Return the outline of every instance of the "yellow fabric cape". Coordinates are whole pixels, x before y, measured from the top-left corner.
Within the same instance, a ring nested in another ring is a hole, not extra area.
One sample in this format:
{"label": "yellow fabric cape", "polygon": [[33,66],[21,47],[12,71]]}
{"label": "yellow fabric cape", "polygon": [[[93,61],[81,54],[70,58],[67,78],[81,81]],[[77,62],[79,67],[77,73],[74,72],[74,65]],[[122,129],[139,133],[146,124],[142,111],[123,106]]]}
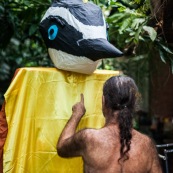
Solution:
{"label": "yellow fabric cape", "polygon": [[110,77],[114,75],[119,75],[120,71],[113,71],[97,70],[91,75],[87,75],[59,70],[55,68],[21,68],[18,72],[4,96],[6,103],[5,109],[8,126],[8,133],[4,148],[3,163],[3,172],[6,173],[71,173],[83,173],[83,163],[80,157],[76,158],[64,159],[59,157],[56,151],[56,144],[59,136],[72,113],[72,106],[80,100],[80,93],[84,94],[86,110],[86,113],[79,124],[78,129],[87,128],[99,128],[103,126],[104,120],[101,107],[102,91],[103,83]]}

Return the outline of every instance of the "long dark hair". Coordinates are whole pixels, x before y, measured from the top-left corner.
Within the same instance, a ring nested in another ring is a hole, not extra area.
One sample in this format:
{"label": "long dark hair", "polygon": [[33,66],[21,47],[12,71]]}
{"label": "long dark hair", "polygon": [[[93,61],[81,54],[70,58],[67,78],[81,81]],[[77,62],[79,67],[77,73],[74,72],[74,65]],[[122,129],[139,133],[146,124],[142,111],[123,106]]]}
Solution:
{"label": "long dark hair", "polygon": [[105,100],[105,105],[106,107],[111,109],[114,111],[119,110],[117,120],[119,124],[119,131],[121,148],[120,149],[120,157],[118,161],[122,159],[123,163],[124,161],[129,159],[128,152],[130,149],[130,147],[132,135],[131,130],[132,132],[132,122],[133,114],[135,107],[138,90],[138,89],[133,79],[129,77],[125,76],[114,76],[107,80],[104,85],[103,89],[103,93]]}

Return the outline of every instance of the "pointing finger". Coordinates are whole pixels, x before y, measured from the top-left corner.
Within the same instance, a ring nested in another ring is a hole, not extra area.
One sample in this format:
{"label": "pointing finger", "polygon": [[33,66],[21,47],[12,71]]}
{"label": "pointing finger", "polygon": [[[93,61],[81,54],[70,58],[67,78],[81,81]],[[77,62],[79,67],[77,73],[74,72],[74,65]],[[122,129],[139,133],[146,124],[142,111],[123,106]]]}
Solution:
{"label": "pointing finger", "polygon": [[85,95],[81,94],[81,101],[80,102],[84,104],[84,96]]}

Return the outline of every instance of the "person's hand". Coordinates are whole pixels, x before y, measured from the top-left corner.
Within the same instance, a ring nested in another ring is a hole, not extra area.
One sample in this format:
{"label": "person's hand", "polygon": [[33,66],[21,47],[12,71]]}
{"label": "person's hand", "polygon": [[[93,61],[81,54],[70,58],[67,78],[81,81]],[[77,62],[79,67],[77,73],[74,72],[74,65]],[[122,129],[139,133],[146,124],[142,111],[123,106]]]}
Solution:
{"label": "person's hand", "polygon": [[81,99],[79,103],[78,101],[75,105],[74,104],[72,108],[73,116],[78,116],[76,117],[80,118],[84,115],[86,111],[84,103],[84,96],[85,95],[81,94]]}

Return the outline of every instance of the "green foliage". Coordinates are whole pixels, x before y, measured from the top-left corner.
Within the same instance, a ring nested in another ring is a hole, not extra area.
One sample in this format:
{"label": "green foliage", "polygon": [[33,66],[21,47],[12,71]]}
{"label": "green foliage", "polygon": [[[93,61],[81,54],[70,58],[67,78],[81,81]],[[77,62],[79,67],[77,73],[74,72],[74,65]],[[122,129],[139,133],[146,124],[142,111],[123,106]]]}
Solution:
{"label": "green foliage", "polygon": [[173,70],[173,62],[172,49],[167,43],[164,39],[164,35],[160,34],[159,30],[163,30],[158,25],[156,21],[152,18],[150,10],[150,5],[149,0],[110,0],[108,6],[104,5],[104,12],[109,11],[109,15],[105,17],[110,27],[109,32],[109,37],[111,42],[124,52],[124,58],[109,59],[103,60],[102,68],[114,70],[120,70],[124,73],[134,78],[143,96],[143,105],[147,111],[149,105],[148,101],[149,97],[149,80],[151,71],[155,68],[157,69],[157,64],[154,64],[152,70],[150,67],[150,59],[156,57],[152,56],[158,52],[160,53],[160,58],[164,63],[168,63]]}
{"label": "green foliage", "polygon": [[[0,16],[0,20],[2,24],[0,28],[0,60],[1,64],[5,64],[12,72],[18,67],[35,65],[33,66],[44,65],[49,65],[50,63],[47,57],[47,51],[43,42],[40,34],[38,29],[38,25],[40,21],[44,11],[49,7],[51,1],[45,0],[40,1],[32,0],[28,1],[20,0],[11,1],[11,0],[5,1],[7,0],[2,0],[0,3],[0,9],[1,11]],[[1,70],[0,76],[7,72]]]}
{"label": "green foliage", "polygon": [[[138,79],[149,75],[149,70],[148,65],[151,52],[156,51],[160,52],[160,57],[163,63],[169,63],[173,70],[173,52],[164,39],[158,32],[156,23],[153,24],[153,20],[150,14],[150,5],[149,0],[93,0],[93,2],[99,5],[102,9],[105,15],[106,20],[110,27],[109,32],[110,42],[120,49],[124,52],[124,58],[110,59],[103,60],[102,66],[100,68],[116,70],[121,70],[126,74]],[[0,21],[1,25],[0,30],[0,79],[1,83],[11,80],[12,76],[17,68],[24,66],[53,66],[48,55],[47,50],[39,31],[38,26],[43,15],[50,5],[52,0],[0,0]],[[5,90],[1,84],[0,89],[1,96]]]}
{"label": "green foliage", "polygon": [[[111,1],[111,3],[114,10],[115,7],[115,12],[107,18],[107,21],[110,25],[111,26],[110,37],[113,37],[114,41],[117,37],[118,42],[117,43],[123,48],[124,46],[128,47],[131,43],[132,44],[135,46],[139,44],[140,44],[141,41],[151,41],[149,40],[150,38],[152,42],[153,41],[155,40],[157,35],[156,31],[152,27],[148,26],[147,25],[150,19],[150,16],[146,15],[143,11],[146,11],[146,9],[139,11],[139,9],[131,9],[125,6],[118,2]],[[149,39],[148,38],[149,35]]]}
{"label": "green foliage", "polygon": [[[163,35],[158,34],[158,27],[156,22],[154,22],[150,12],[150,4],[149,0],[110,0],[108,5],[104,7],[104,11],[109,10],[110,15],[106,19],[110,27],[109,31],[109,35],[110,41],[123,51],[126,58],[131,60],[122,61],[124,62],[122,63],[131,62],[135,59],[136,63],[143,61],[142,65],[147,66],[148,64],[149,58],[152,58],[150,54],[154,51],[159,52],[161,60],[165,63],[169,63],[173,70],[173,63],[172,65],[173,58],[172,54],[173,54],[172,48],[168,45]],[[110,65],[119,63],[118,67],[120,70],[122,64],[117,62],[117,60],[112,60]],[[126,71],[128,75],[130,71],[128,67],[125,71]],[[136,57],[140,57],[143,56],[143,58],[137,60],[136,62]],[[104,60],[106,65],[105,68],[109,66],[106,62],[108,60]],[[149,75],[146,72],[145,75]],[[141,73],[144,74],[142,70]]]}
{"label": "green foliage", "polygon": [[1,25],[0,30],[0,84],[1,82],[0,89],[0,105],[3,99],[3,94],[6,90],[11,80],[15,70],[20,67],[27,66],[51,66],[52,64],[48,57],[47,50],[38,29],[38,25],[44,13],[50,5],[51,1],[49,0],[1,0],[0,3],[0,21]]}

